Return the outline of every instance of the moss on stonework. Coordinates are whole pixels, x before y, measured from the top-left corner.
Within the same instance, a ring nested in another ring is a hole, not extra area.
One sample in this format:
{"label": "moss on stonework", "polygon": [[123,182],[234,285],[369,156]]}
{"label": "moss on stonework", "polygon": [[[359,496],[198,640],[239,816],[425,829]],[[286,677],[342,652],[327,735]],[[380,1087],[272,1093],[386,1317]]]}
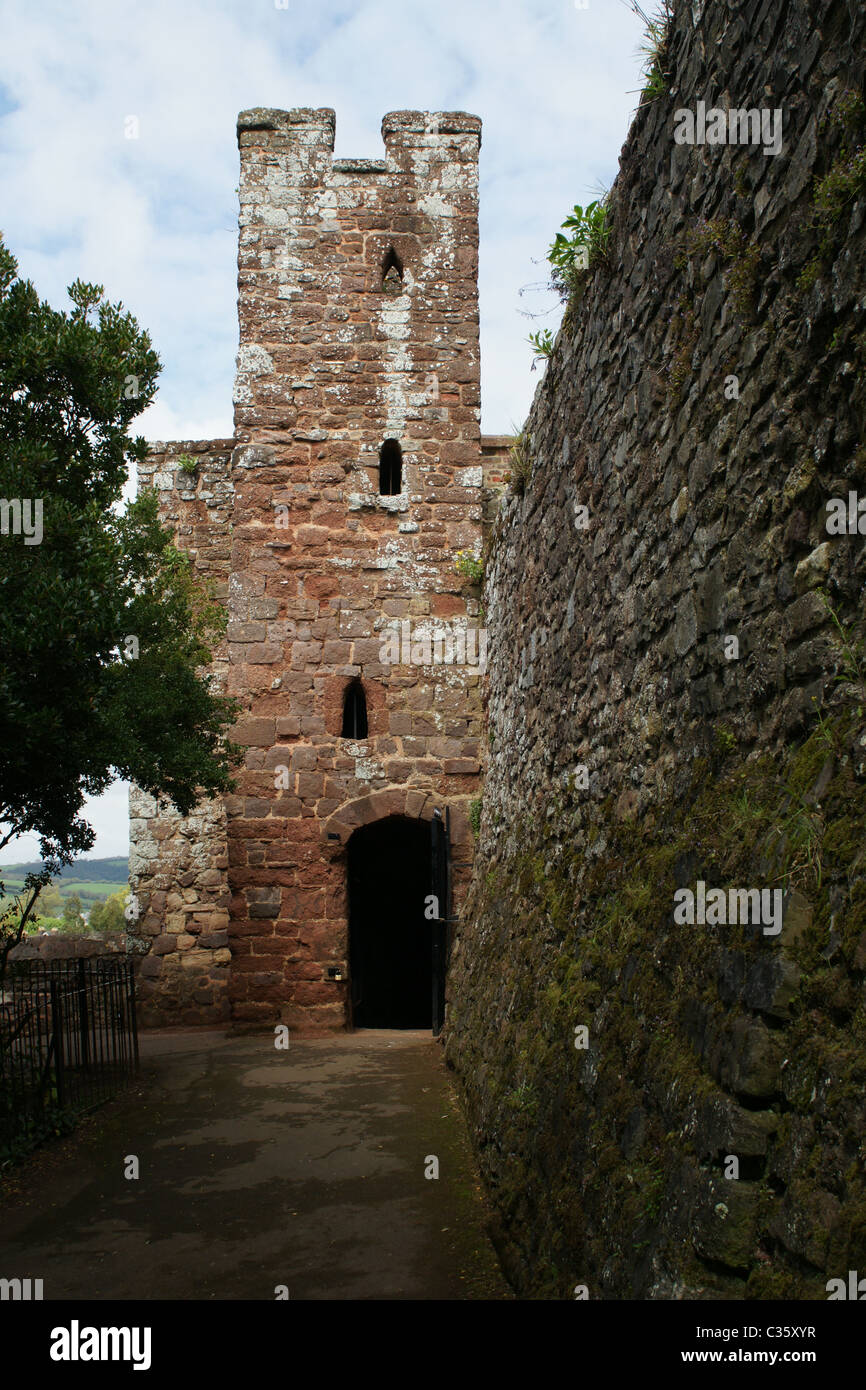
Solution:
{"label": "moss on stonework", "polygon": [[[463,948],[457,992],[473,1002],[447,1040],[448,1054],[460,1073],[481,1142],[481,1164],[501,1214],[517,1288],[528,1297],[572,1297],[575,1284],[586,1283],[591,1297],[647,1297],[680,1283],[693,1293],[752,1298],[816,1297],[842,1258],[866,1262],[865,1148],[859,1126],[866,1080],[866,1012],[861,1001],[866,955],[866,832],[866,784],[851,753],[863,725],[847,708],[825,716],[809,736],[779,755],[744,756],[732,738],[716,740],[711,754],[692,763],[690,786],[653,808],[652,820],[617,820],[613,799],[593,808],[575,794],[542,823],[532,817],[509,829],[514,852],[477,876],[465,916],[484,928],[484,960]],[[700,879],[710,887],[778,886],[809,907],[773,941],[746,925],[715,927],[674,924],[674,892]],[[722,1169],[756,1107],[779,1120],[767,1127],[766,1151],[732,1205]],[[796,975],[787,993],[778,993],[773,972],[783,957]]]}
{"label": "moss on stonework", "polygon": [[797,282],[797,289],[806,294],[826,270],[842,241],[852,207],[866,190],[866,106],[859,92],[848,89],[842,92],[822,122],[821,133],[830,135],[838,144],[836,155],[826,173],[813,181],[809,225],[817,237],[817,251],[801,270]]}
{"label": "moss on stonework", "polygon": [[735,314],[743,324],[750,324],[754,318],[762,251],[758,244],[749,240],[743,228],[734,219],[721,217],[708,221],[701,221],[686,232],[675,256],[675,267],[683,271],[690,262],[711,255],[717,256],[724,267],[725,283]]}

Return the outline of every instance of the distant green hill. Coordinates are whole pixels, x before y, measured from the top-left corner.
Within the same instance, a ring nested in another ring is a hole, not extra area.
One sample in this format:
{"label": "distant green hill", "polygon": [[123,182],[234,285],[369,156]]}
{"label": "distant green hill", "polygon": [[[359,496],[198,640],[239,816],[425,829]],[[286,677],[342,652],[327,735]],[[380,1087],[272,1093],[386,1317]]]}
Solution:
{"label": "distant green hill", "polygon": [[[124,858],[107,858],[79,859],[66,868],[52,880],[64,899],[76,893],[84,908],[126,888],[128,884],[128,860]],[[28,863],[0,865],[0,878],[5,888],[7,897],[15,897],[23,891],[25,874],[39,870],[42,864],[38,861]]]}
{"label": "distant green hill", "polygon": [[[129,871],[127,858],[113,857],[111,858],[83,858],[66,867],[52,880],[60,887],[65,887],[72,882],[90,883],[94,882],[127,884]],[[0,865],[0,878],[14,882],[22,881],[27,873],[39,871],[42,867],[39,861],[27,863]]]}

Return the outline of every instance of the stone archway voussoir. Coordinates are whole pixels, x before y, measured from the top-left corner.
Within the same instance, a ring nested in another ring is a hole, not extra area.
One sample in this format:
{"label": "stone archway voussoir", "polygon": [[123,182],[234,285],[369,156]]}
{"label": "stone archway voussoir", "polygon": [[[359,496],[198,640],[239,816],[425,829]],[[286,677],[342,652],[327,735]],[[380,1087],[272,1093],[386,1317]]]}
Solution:
{"label": "stone archway voussoir", "polygon": [[434,799],[432,793],[408,788],[379,791],[347,803],[333,812],[322,824],[323,839],[331,841],[336,837],[344,846],[355,829],[392,815],[403,815],[413,819],[429,819],[432,814]]}

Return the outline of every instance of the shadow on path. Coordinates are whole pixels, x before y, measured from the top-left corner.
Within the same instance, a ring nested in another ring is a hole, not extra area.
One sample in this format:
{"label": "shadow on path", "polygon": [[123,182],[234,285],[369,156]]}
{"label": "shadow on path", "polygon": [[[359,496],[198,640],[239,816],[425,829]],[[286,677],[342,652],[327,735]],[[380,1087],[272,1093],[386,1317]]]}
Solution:
{"label": "shadow on path", "polygon": [[[511,1299],[486,1231],[486,1213],[466,1131],[438,1047],[428,1033],[370,1030],[290,1043],[288,1051],[276,1051],[273,1034],[234,1036],[199,1030],[143,1034],[141,1076],[132,1091],[85,1121],[76,1134],[37,1153],[4,1186],[0,1220],[0,1277],[43,1278],[45,1299],[274,1299],[277,1285],[286,1285],[291,1299]],[[439,1180],[424,1178],[427,1156],[439,1158]],[[128,1155],[139,1158],[139,1179],[123,1177]]]}

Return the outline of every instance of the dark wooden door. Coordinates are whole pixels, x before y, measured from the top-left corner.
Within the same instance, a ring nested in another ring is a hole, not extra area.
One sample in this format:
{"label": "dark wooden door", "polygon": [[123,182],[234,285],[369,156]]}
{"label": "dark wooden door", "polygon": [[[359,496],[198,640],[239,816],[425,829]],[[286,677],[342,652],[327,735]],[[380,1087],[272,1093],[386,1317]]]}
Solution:
{"label": "dark wooden door", "polygon": [[438,917],[432,920],[432,1031],[434,1036],[439,1036],[444,1022],[445,996],[445,976],[447,964],[449,919],[451,914],[450,835],[450,814],[446,806],[444,817],[439,809],[435,809],[431,823],[431,891],[438,903]]}

